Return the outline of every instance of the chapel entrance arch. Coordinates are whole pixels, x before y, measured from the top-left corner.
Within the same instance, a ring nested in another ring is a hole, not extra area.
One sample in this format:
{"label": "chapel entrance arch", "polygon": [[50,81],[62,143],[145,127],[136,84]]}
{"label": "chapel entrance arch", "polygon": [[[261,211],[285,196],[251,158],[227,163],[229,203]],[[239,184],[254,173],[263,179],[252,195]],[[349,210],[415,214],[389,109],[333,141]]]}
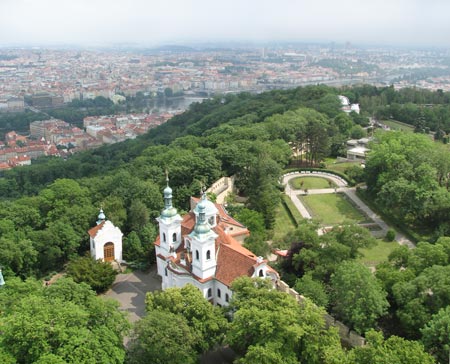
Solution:
{"label": "chapel entrance arch", "polygon": [[114,260],[114,244],[111,242],[109,242],[104,245],[104,261],[106,262],[110,262]]}

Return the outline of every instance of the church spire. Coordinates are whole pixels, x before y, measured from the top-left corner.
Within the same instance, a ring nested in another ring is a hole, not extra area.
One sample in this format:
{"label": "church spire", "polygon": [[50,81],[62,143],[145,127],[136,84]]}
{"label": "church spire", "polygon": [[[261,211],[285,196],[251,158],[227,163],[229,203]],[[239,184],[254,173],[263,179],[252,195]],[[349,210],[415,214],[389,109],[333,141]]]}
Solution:
{"label": "church spire", "polygon": [[172,190],[169,185],[169,181],[168,172],[166,169],[166,186],[163,192],[164,196],[164,208],[161,214],[162,217],[172,217],[176,215],[177,214],[177,210],[173,207],[172,202]]}
{"label": "church spire", "polygon": [[172,204],[172,190],[169,185],[169,181],[168,172],[166,169],[166,187],[164,190],[164,203],[165,209],[169,209],[173,207]]}
{"label": "church spire", "polygon": [[106,217],[104,213],[102,207],[99,212],[99,214],[97,218],[97,225],[98,225],[107,219],[106,218]]}
{"label": "church spire", "polygon": [[209,225],[207,224],[206,219],[206,212],[205,214],[206,206],[206,193],[203,191],[202,197],[200,201],[197,205],[198,215],[194,229],[194,231],[197,235],[204,234],[208,233],[211,230]]}

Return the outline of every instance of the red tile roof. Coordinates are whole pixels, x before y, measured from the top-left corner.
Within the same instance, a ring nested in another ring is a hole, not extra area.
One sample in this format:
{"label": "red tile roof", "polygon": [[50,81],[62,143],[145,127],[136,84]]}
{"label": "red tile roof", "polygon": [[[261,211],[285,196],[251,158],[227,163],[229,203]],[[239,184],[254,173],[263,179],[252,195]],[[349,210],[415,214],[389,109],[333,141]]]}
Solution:
{"label": "red tile roof", "polygon": [[101,223],[94,227],[89,230],[88,232],[91,237],[94,238],[104,225],[105,221],[102,221]]}
{"label": "red tile roof", "polygon": [[186,235],[188,235],[194,229],[195,223],[195,214],[192,212],[190,212],[184,216],[183,215],[183,219],[181,223],[182,228],[181,229],[181,233],[183,237]]}
{"label": "red tile roof", "polygon": [[218,228],[215,230],[219,235],[218,239],[220,243],[218,245],[216,274],[215,275],[216,279],[228,286],[230,286],[233,280],[241,276],[252,276],[254,272],[254,267],[257,257],[250,251],[242,246],[230,236],[225,233],[222,229]]}
{"label": "red tile roof", "polygon": [[[241,276],[253,276],[255,268],[261,264],[257,262],[257,256],[253,253],[241,245],[233,236],[237,234],[225,230],[229,228],[228,221],[232,221],[235,226],[244,227],[227,214],[224,209],[218,209],[221,222],[213,229],[218,236],[215,243],[217,258],[217,265],[215,274],[215,278],[227,286],[230,286],[233,280]],[[204,282],[213,278],[202,279],[192,274],[189,255],[186,251],[183,240],[176,252],[176,256],[168,258],[174,263],[180,267],[190,272],[193,277],[200,282]],[[181,224],[181,232],[183,237],[191,233],[195,225],[195,214],[190,212],[183,217]],[[158,236],[153,244],[160,247],[160,237]],[[181,254],[184,254],[185,258],[184,264],[181,264]],[[177,274],[182,274],[174,269],[170,269]],[[274,270],[268,267],[269,271],[276,273]],[[248,235],[248,229],[244,232]]]}
{"label": "red tile roof", "polygon": [[[241,235],[245,235],[249,236],[250,234],[246,227],[242,224],[230,216],[226,210],[223,205],[215,203],[214,204],[218,211],[219,215],[219,222],[224,228],[227,227],[233,228],[234,226],[243,229],[238,231],[230,232],[231,235],[237,236]],[[191,205],[193,209],[201,199],[196,197],[191,197]]]}

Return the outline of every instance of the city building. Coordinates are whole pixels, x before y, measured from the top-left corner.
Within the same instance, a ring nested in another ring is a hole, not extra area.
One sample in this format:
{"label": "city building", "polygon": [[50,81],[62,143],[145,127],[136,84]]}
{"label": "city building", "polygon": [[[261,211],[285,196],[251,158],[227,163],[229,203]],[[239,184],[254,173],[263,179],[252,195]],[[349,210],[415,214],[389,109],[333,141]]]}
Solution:
{"label": "city building", "polygon": [[7,100],[7,105],[8,111],[23,111],[25,106],[23,97],[12,97]]}
{"label": "city building", "polygon": [[352,139],[347,141],[347,159],[350,160],[365,160],[367,155],[367,154],[370,150],[368,147],[369,143],[374,139],[371,137],[369,138],[361,138],[357,140]]}
{"label": "city building", "polygon": [[362,146],[358,146],[347,150],[347,159],[350,160],[364,160],[366,159],[366,155],[370,150],[367,148]]}
{"label": "city building", "polygon": [[47,108],[55,107],[63,104],[65,99],[61,96],[56,95],[44,92],[38,92],[40,93],[33,94],[31,98],[31,101],[32,105],[36,107]]}
{"label": "city building", "polygon": [[355,112],[358,114],[360,113],[360,109],[359,104],[351,104],[348,98],[348,97],[340,95],[338,97],[341,103],[341,110],[342,110],[347,113],[354,112]]}
{"label": "city building", "polygon": [[222,306],[227,305],[232,295],[231,284],[235,279],[241,276],[269,278],[275,283],[279,278],[278,273],[267,264],[267,260],[256,256],[250,251],[242,246],[238,239],[249,232],[245,227],[230,216],[221,205],[215,204],[208,200],[205,192],[200,199],[192,199],[193,207],[189,213],[181,217],[172,203],[172,190],[168,184],[164,191],[164,207],[158,219],[159,225],[159,235],[155,242],[155,250],[157,261],[157,272],[162,278],[162,289],[174,287],[182,287],[189,283],[196,286],[211,303]]}

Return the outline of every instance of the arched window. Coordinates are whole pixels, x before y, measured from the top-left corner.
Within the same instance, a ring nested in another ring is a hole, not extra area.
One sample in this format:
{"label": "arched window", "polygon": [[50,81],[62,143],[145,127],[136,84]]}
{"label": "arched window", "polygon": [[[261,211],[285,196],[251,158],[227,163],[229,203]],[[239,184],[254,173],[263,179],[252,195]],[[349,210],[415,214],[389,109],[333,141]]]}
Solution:
{"label": "arched window", "polygon": [[207,296],[208,298],[212,296],[212,290],[210,287],[208,290]]}
{"label": "arched window", "polygon": [[208,221],[209,225],[214,226],[215,218],[214,216],[211,216]]}
{"label": "arched window", "polygon": [[196,260],[199,260],[199,253],[197,249],[195,253],[196,257]]}
{"label": "arched window", "polygon": [[166,267],[165,270],[165,276],[168,276],[168,271]]}
{"label": "arched window", "polygon": [[259,271],[259,277],[264,277],[264,272],[261,268]]}
{"label": "arched window", "polygon": [[217,289],[217,295],[220,299],[221,295],[221,290],[219,289]]}
{"label": "arched window", "polygon": [[207,260],[211,259],[211,253],[209,249],[206,254],[206,258]]}
{"label": "arched window", "polygon": [[225,301],[228,302],[229,302],[229,296],[227,292],[225,295]]}
{"label": "arched window", "polygon": [[175,233],[173,233],[172,239],[173,237],[173,242],[176,242],[177,238],[177,234]]}
{"label": "arched window", "polygon": [[166,236],[164,232],[163,235],[163,242],[166,242]]}

